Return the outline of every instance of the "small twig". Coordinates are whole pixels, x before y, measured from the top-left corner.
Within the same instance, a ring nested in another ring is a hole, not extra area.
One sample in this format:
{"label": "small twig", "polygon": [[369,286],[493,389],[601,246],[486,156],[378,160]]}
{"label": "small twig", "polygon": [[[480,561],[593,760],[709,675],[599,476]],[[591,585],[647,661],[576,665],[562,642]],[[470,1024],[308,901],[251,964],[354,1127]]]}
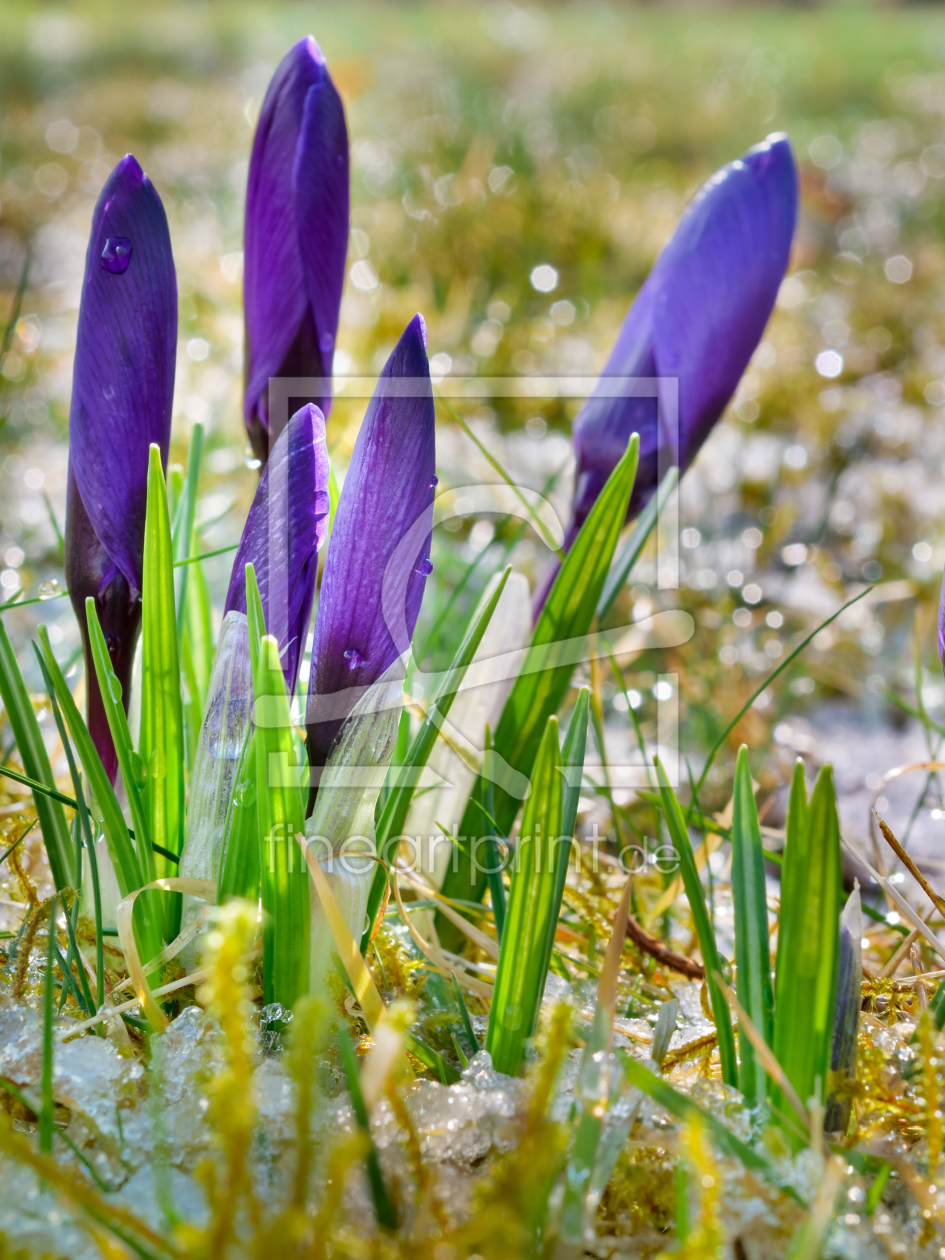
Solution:
{"label": "small twig", "polygon": [[628,915],[626,930],[627,935],[640,949],[654,957],[660,963],[694,980],[705,980],[705,970],[701,964],[694,960],[676,953],[642,928],[633,918]]}
{"label": "small twig", "polygon": [[883,836],[898,858],[907,869],[933,903],[938,912],[945,917],[945,900],[935,892],[900,843],[886,823],[874,810],[878,822]]}

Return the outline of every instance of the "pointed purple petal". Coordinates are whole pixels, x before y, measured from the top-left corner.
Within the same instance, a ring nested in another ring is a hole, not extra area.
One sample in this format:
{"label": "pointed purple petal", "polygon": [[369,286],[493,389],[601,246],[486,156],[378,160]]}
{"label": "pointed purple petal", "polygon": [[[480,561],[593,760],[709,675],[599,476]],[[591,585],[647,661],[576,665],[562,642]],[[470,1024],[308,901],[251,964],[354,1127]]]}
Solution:
{"label": "pointed purple petal", "polygon": [[[343,107],[315,40],[309,37],[296,44],[281,62],[268,89],[258,123],[251,156],[246,205],[244,293],[246,333],[246,383],[243,415],[258,456],[268,456],[268,387],[271,376],[330,376],[343,282],[348,232],[348,143]],[[313,400],[327,412],[331,390]]]}
{"label": "pointed purple petal", "polygon": [[409,647],[423,595],[431,540],[435,461],[434,407],[426,351],[426,330],[419,314],[411,321],[386,364],[360,430],[341,493],[325,565],[316,618],[308,703],[309,755],[312,765],[324,766],[332,740],[363,689],[374,683]]}
{"label": "pointed purple petal", "polygon": [[[782,135],[772,136],[715,174],[694,197],[632,306],[602,375],[656,376],[678,380],[678,432],[658,431],[655,400],[592,398],[573,425],[578,466],[573,523],[582,523],[634,430],[641,433],[641,463],[630,509],[635,513],[646,501],[658,482],[658,452],[663,449],[666,465],[677,462],[686,469],[732,396],[769,319],[789,258],[797,211],[797,177],[788,139]],[[670,414],[671,389],[661,388],[664,418]]]}
{"label": "pointed purple petal", "polygon": [[289,694],[293,696],[311,614],[317,570],[317,553],[327,533],[329,517],[329,462],[325,440],[325,420],[320,410],[309,403],[295,414],[275,444],[254,497],[234,563],[224,611],[246,611],[245,564],[253,563],[259,586],[267,630],[278,639]]}
{"label": "pointed purple petal", "polygon": [[149,443],[158,443],[166,465],[169,440],[176,350],[177,306],[176,279],[166,218],[160,198],[131,155],[120,162],[105,184],[94,211],[79,315],[70,418],[70,467],[95,534],[136,595],[140,592]]}

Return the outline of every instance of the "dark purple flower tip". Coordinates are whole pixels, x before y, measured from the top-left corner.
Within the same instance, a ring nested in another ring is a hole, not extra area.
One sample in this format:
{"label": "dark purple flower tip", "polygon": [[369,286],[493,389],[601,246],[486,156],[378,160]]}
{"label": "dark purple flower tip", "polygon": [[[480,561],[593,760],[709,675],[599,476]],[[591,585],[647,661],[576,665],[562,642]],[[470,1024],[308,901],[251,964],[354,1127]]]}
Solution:
{"label": "dark purple flower tip", "polygon": [[[244,298],[246,346],[244,419],[257,456],[265,461],[281,423],[278,414],[269,415],[269,378],[324,378],[323,388],[300,384],[291,399],[309,397],[327,414],[331,402],[330,380],[344,278],[349,226],[349,169],[348,138],[343,105],[315,40],[309,36],[297,43],[282,60],[269,85],[255,133],[249,171],[245,224]],[[288,416],[289,396],[280,405]]]}
{"label": "dark purple flower tip", "polygon": [[112,779],[117,766],[88,649],[85,598],[93,596],[127,709],[135,643],[139,628],[149,447],[156,442],[166,465],[170,431],[177,332],[176,279],[166,218],[161,201],[133,156],[128,155],[116,166],[105,185],[94,210],[79,313],[70,416],[69,466],[64,570],[86,649],[90,733]]}
{"label": "dark purple flower tip", "polygon": [[329,460],[326,446],[324,415],[315,405],[307,404],[297,412],[279,437],[261,477],[235,559],[224,611],[246,612],[245,564],[252,562],[259,585],[267,631],[278,640],[289,696],[294,694],[313,603],[317,570],[317,555],[327,533],[329,518]]}
{"label": "dark purple flower tip", "polygon": [[316,617],[307,713],[309,761],[322,767],[343,720],[360,696],[409,648],[428,575],[435,478],[434,408],[426,350],[426,327],[419,314],[412,319],[385,365],[363,421],[343,484],[325,564]]}
{"label": "dark purple flower tip", "polygon": [[149,445],[158,443],[165,465],[169,442],[177,334],[177,301],[176,278],[166,217],[159,197],[133,156],[128,155],[116,166],[105,185],[94,210],[79,314],[70,415],[70,469],[95,534],[136,595],[140,593]]}
{"label": "dark purple flower tip", "polygon": [[688,467],[729,401],[764,331],[788,263],[796,220],[798,192],[795,166],[787,136],[775,134],[714,174],[692,200],[629,311],[602,376],[659,378],[659,420],[656,397],[609,398],[601,391],[590,400],[573,425],[578,465],[571,532],[576,532],[623,452],[633,431],[641,433],[640,466],[630,507],[633,514],[643,506],[670,464]]}

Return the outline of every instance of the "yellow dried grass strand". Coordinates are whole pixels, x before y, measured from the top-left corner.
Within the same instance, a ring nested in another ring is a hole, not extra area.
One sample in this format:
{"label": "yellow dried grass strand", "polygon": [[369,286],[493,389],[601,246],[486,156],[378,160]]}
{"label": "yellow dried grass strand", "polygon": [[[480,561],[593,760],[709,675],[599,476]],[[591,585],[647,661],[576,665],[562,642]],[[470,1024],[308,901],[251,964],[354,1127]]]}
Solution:
{"label": "yellow dried grass strand", "polygon": [[300,846],[328,922],[336,948],[362,1010],[369,1028],[373,1032],[383,1017],[385,1008],[377,988],[334,897],[327,879],[313,851],[302,833],[296,833],[296,839]]}
{"label": "yellow dried grass strand", "polygon": [[154,999],[138,950],[133,931],[133,914],[134,904],[138,896],[151,889],[180,892],[210,901],[216,901],[216,883],[212,881],[174,877],[169,877],[150,882],[122,899],[117,908],[116,921],[119,939],[134,990],[146,1016],[155,1031],[162,1032],[166,1030],[168,1021]]}

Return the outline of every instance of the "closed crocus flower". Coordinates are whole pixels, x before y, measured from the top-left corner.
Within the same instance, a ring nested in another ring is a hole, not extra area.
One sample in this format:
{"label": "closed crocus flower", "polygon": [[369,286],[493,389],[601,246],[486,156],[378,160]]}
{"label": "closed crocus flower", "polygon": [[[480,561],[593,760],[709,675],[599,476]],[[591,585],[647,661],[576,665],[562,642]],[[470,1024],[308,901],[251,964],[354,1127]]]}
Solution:
{"label": "closed crocus flower", "polygon": [[[294,693],[314,597],[319,550],[326,537],[329,519],[329,461],[326,447],[324,416],[310,403],[295,414],[275,444],[255,494],[235,560],[194,763],[191,770],[186,839],[178,872],[184,877],[219,881],[227,818],[250,722],[253,694],[246,606],[246,564],[253,566],[259,588],[267,631],[276,638],[289,696]],[[185,896],[182,922],[185,927],[203,909],[201,900]],[[196,965],[198,950],[193,947],[186,961]]]}
{"label": "closed crocus flower", "polygon": [[387,362],[363,421],[343,484],[327,554],[316,615],[307,711],[309,761],[314,768],[323,767],[342,723],[367,690],[409,650],[428,574],[435,478],[434,408],[426,350],[426,329],[419,314],[409,324]]}
{"label": "closed crocus flower", "polygon": [[[797,212],[797,177],[789,140],[775,134],[714,174],[691,202],[632,305],[601,377],[660,378],[660,423],[655,398],[606,397],[602,389],[588,401],[574,423],[573,436],[577,462],[576,485],[567,545],[572,541],[635,431],[640,433],[640,465],[630,505],[631,515],[642,508],[658,484],[659,473],[672,465],[688,467],[731,398],[766,326],[789,260]],[[674,424],[678,381],[678,431]]]}
{"label": "closed crocus flower", "polygon": [[[256,457],[265,463],[277,434],[270,432],[268,388],[271,377],[330,377],[343,287],[349,224],[349,172],[348,139],[343,106],[316,42],[310,36],[297,43],[282,60],[270,84],[257,125],[249,168],[244,241],[245,373],[244,420]],[[327,414],[330,403],[330,388],[312,399]]]}
{"label": "closed crocus flower", "polygon": [[79,314],[70,416],[65,569],[70,594],[82,631],[85,652],[90,732],[110,778],[115,779],[117,762],[89,649],[84,600],[93,596],[113,666],[128,706],[133,655],[141,621],[141,594],[149,446],[156,442],[166,467],[170,431],[177,327],[176,278],[166,217],[159,196],[131,154],[119,163],[105,184],[94,211]]}
{"label": "closed crocus flower", "polygon": [[235,559],[224,612],[246,613],[246,564],[253,564],[261,596],[267,632],[277,638],[289,696],[294,693],[313,603],[318,561],[317,554],[326,536],[329,520],[329,462],[325,440],[325,419],[319,408],[309,403],[294,415],[279,438],[260,480]]}

